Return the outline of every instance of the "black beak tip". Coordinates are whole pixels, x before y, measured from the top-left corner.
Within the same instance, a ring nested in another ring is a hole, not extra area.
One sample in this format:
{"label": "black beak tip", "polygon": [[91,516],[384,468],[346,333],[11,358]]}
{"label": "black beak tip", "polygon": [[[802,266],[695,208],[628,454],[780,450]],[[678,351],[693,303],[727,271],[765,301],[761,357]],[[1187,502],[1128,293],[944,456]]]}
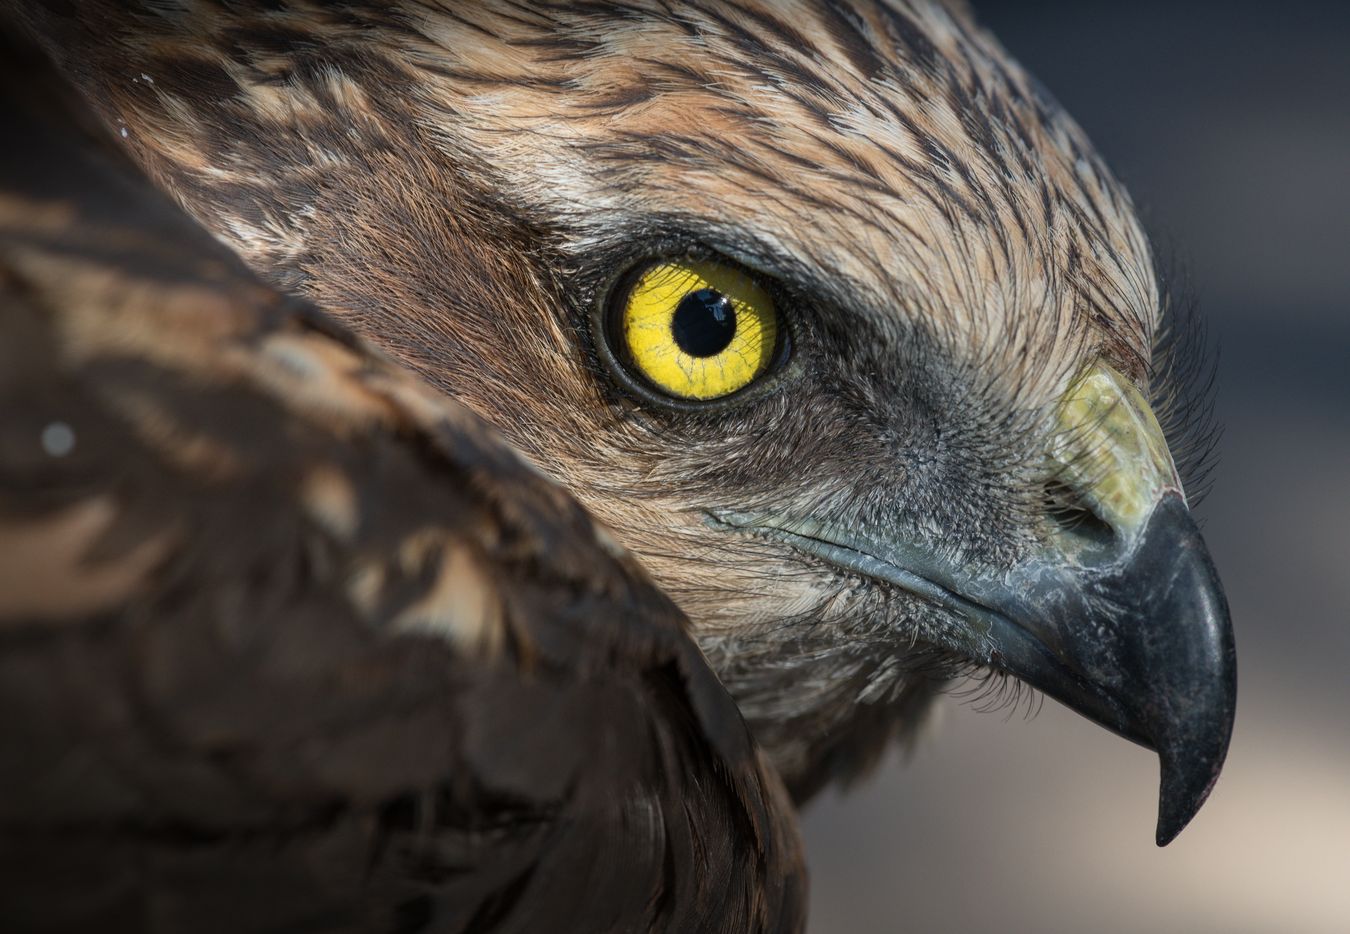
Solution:
{"label": "black beak tip", "polygon": [[1160,794],[1156,841],[1165,847],[1185,828],[1209,796],[1223,766],[1232,733],[1236,703],[1236,665],[1233,634],[1227,603],[1218,575],[1184,504],[1170,497],[1156,508],[1135,561],[1152,585],[1146,617],[1153,623],[1138,629],[1135,662],[1139,673],[1139,723],[1160,758]]}
{"label": "black beak tip", "polygon": [[1201,770],[1179,768],[1165,756],[1161,760],[1161,774],[1159,807],[1156,835],[1156,846],[1163,847],[1171,843],[1189,823],[1205,802],[1217,779],[1222,765],[1222,758],[1210,768]]}
{"label": "black beak tip", "polygon": [[1166,846],[1184,829],[1205,802],[1218,779],[1226,757],[1234,721],[1236,689],[1230,642],[1227,663],[1220,668],[1226,675],[1210,686],[1208,702],[1202,706],[1203,713],[1193,714],[1184,727],[1158,744],[1160,767],[1160,793],[1156,840],[1158,846]]}

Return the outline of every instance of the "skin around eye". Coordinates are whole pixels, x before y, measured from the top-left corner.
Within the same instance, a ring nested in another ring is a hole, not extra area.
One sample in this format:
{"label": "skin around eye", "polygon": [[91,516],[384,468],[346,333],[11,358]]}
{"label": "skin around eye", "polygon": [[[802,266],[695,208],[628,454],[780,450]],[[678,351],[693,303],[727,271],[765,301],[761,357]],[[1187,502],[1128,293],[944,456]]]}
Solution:
{"label": "skin around eye", "polygon": [[747,386],[766,371],[772,361],[778,342],[779,319],[771,296],[744,271],[713,261],[669,261],[652,264],[635,279],[623,301],[620,332],[629,358],[639,374],[658,389],[676,398],[708,401],[725,396]]}

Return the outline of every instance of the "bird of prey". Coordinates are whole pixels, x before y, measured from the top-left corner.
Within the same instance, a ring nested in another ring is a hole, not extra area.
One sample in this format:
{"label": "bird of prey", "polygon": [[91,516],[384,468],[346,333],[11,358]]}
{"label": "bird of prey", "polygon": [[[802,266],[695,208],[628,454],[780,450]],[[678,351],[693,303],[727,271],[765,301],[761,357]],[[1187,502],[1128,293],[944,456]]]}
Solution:
{"label": "bird of prey", "polygon": [[[1015,677],[1160,754],[1159,843],[1172,839],[1205,799],[1225,756],[1235,701],[1234,649],[1223,592],[1186,503],[1171,447],[1148,400],[1184,398],[1159,343],[1168,331],[1154,258],[1128,198],[1076,126],[959,4],[919,0],[527,3],[521,2],[19,3],[20,17],[96,112],[118,147],[271,286],[314,303],[432,386],[491,423],[523,457],[568,490],[671,597],[769,762],[796,800],[865,771],[892,738],[911,735],[942,686],[973,670]],[[758,777],[767,828],[779,819],[771,779],[741,752],[742,778]],[[164,348],[190,337],[172,331],[145,338]],[[150,529],[126,544],[154,547]]]}

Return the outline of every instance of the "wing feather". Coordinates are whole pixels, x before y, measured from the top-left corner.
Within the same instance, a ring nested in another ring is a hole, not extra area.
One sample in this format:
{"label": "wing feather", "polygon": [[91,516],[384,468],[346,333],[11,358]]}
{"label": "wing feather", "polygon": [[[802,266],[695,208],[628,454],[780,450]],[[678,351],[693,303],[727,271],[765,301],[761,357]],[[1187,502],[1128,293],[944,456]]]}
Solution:
{"label": "wing feather", "polygon": [[0,147],[0,737],[0,916],[5,930],[779,931],[801,927],[802,881],[795,829],[777,777],[762,763],[734,706],[686,633],[686,620],[568,495],[515,456],[489,427],[302,302],[274,292],[158,193],[116,153],[37,53],[7,38],[0,118],[14,144]]}

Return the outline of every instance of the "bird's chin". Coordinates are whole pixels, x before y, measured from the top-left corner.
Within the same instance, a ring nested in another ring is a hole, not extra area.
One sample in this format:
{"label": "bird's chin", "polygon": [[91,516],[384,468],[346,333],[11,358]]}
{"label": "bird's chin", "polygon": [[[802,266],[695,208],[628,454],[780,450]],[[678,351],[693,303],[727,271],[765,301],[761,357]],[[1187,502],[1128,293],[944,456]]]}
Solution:
{"label": "bird's chin", "polygon": [[768,537],[835,568],[906,591],[960,624],[934,633],[934,644],[968,663],[1012,675],[1102,725],[1159,753],[1162,770],[1157,838],[1160,846],[1171,840],[1194,815],[1207,796],[1222,765],[1231,731],[1235,698],[1234,650],[1226,603],[1208,554],[1187,508],[1177,495],[1160,498],[1135,536],[1097,548],[1069,547],[1057,540],[1005,571],[949,567],[931,552],[907,542],[869,540],[848,529],[817,520],[720,511],[708,514],[708,523],[726,532]]}

